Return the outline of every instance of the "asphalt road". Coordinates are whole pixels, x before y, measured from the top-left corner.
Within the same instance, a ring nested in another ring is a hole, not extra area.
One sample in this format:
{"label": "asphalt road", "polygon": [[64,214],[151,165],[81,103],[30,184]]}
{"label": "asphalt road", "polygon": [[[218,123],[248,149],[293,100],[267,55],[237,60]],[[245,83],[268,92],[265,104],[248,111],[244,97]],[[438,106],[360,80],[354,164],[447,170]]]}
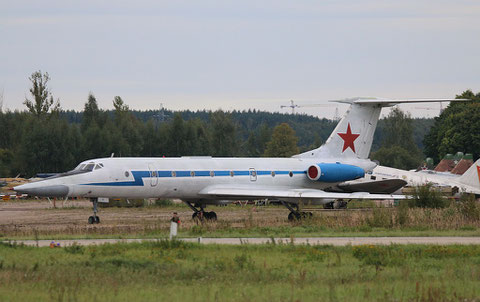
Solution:
{"label": "asphalt road", "polygon": [[[363,245],[367,244],[378,245],[403,244],[423,244],[446,245],[456,244],[461,245],[480,244],[480,237],[313,237],[309,238],[293,238],[293,244],[329,245],[337,246],[356,245]],[[197,238],[182,238],[180,239],[189,242],[196,242],[204,244],[228,244],[232,245],[247,244],[261,244],[272,243],[272,238],[205,238],[199,237]],[[60,246],[67,246],[75,243],[81,245],[94,245],[137,242],[148,241],[153,241],[157,239],[79,239],[77,240],[54,240],[55,243],[60,243]],[[16,244],[23,244],[31,246],[49,246],[52,240],[16,240]],[[274,238],[275,244],[290,244],[292,239],[288,238]]]}

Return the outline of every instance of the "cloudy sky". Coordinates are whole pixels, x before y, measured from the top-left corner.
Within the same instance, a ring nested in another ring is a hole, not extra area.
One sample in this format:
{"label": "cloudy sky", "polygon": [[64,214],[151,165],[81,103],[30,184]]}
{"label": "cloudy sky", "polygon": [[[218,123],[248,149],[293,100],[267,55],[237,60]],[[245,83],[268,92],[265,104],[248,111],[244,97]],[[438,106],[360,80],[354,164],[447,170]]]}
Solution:
{"label": "cloudy sky", "polygon": [[[480,90],[480,1],[411,0],[395,1],[382,0],[288,1],[281,0],[261,1],[180,1],[143,0],[131,1],[86,0],[80,1],[17,1],[0,0],[0,92],[3,96],[4,108],[21,109],[29,88],[28,76],[35,70],[47,71],[51,78],[50,87],[55,97],[59,98],[64,109],[82,109],[89,92],[93,92],[102,108],[111,109],[114,95],[120,95],[133,109],[158,109],[161,103],[169,109],[258,109],[281,112],[280,106],[292,100],[301,105],[324,103],[328,100],[359,96],[374,96],[390,98],[415,97],[452,97],[467,89]],[[322,116],[332,117],[336,107],[300,107],[301,112]],[[438,105],[433,104],[434,109],[410,108],[414,115],[432,116],[438,113]],[[340,104],[340,112],[346,108]]]}

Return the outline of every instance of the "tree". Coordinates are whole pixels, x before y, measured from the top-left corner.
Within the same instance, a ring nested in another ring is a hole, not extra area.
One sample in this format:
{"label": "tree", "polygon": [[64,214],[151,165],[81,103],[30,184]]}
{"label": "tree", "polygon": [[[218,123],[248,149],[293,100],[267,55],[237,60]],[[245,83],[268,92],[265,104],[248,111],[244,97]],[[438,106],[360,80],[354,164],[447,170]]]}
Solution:
{"label": "tree", "polygon": [[218,156],[235,156],[238,150],[238,146],[236,136],[236,127],[234,123],[231,118],[231,115],[226,113],[222,111],[218,111],[211,113],[210,118],[211,127],[212,131],[212,139],[213,155]]}
{"label": "tree", "polygon": [[421,163],[423,156],[414,141],[412,120],[410,114],[406,114],[398,108],[394,107],[390,112],[384,122],[384,138],[381,148],[376,152],[372,152],[371,159],[378,160],[382,166],[383,165],[400,169],[408,169],[417,168]]}
{"label": "tree", "polygon": [[119,96],[115,96],[113,102],[114,108],[116,112],[128,112],[129,110],[129,106],[124,103],[123,99]]}
{"label": "tree", "polygon": [[407,170],[416,168],[419,166],[420,162],[417,156],[413,156],[409,151],[399,146],[394,146],[390,147],[383,147],[378,150],[371,155],[371,159],[379,161],[381,165],[394,168]]}
{"label": "tree", "polygon": [[32,83],[32,88],[30,88],[30,92],[34,98],[33,101],[26,98],[24,102],[30,112],[36,116],[40,116],[52,112],[59,111],[60,109],[59,100],[54,104],[53,96],[47,86],[47,84],[50,79],[48,72],[42,74],[42,71],[36,71],[28,78]]}
{"label": "tree", "polygon": [[264,155],[267,157],[291,157],[291,156],[299,153],[299,149],[297,145],[298,138],[296,137],[295,132],[287,123],[282,123],[274,128],[273,133],[271,139],[267,144],[266,149]]}
{"label": "tree", "polygon": [[428,134],[424,137],[425,151],[426,155],[433,158],[437,162],[448,153],[455,153],[459,151],[466,153],[472,153],[474,158],[478,158],[480,154],[480,93],[474,94],[470,89],[455,97],[473,100],[472,102],[451,102],[449,106],[439,115],[441,116],[435,118],[435,122]]}
{"label": "tree", "polygon": [[6,149],[1,149],[0,147],[0,177],[5,177],[9,175],[10,175],[10,171],[11,165],[13,158],[13,154],[10,150]]}
{"label": "tree", "polygon": [[95,97],[92,93],[89,93],[87,102],[85,103],[82,121],[82,130],[84,131],[93,123],[94,123],[98,124],[99,120],[100,112],[97,101]]}

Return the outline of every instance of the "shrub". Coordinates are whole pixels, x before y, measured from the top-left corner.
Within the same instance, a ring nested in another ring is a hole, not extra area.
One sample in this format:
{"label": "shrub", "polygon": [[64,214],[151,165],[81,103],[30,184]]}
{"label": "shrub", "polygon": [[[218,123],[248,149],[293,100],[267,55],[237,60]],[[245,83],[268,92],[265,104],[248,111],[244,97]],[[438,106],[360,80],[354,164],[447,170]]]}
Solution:
{"label": "shrub", "polygon": [[388,209],[382,208],[374,208],[372,212],[372,216],[369,218],[367,218],[367,224],[371,227],[391,227],[393,223],[392,214]]}
{"label": "shrub", "polygon": [[460,213],[467,219],[472,221],[480,219],[480,208],[476,200],[474,195],[470,194],[462,194],[462,195],[458,204],[458,208]]}
{"label": "shrub", "polygon": [[75,242],[72,245],[64,247],[64,251],[71,254],[84,254],[85,248],[83,246],[79,245]]}
{"label": "shrub", "polygon": [[396,219],[397,217],[397,223],[401,226],[403,226],[408,223],[409,218],[408,213],[409,206],[408,204],[408,200],[401,200],[397,208],[397,214]]}
{"label": "shrub", "polygon": [[155,201],[155,206],[162,207],[167,207],[173,205],[173,204],[172,200],[168,199],[158,199],[156,200]]}
{"label": "shrub", "polygon": [[246,254],[241,254],[243,255],[236,255],[233,260],[234,260],[234,262],[239,269],[248,269],[250,270],[254,268],[254,263],[250,256]]}
{"label": "shrub", "polygon": [[433,208],[444,208],[448,206],[448,200],[442,196],[440,192],[430,183],[422,186],[418,186],[414,188],[414,191],[409,200],[410,207]]}

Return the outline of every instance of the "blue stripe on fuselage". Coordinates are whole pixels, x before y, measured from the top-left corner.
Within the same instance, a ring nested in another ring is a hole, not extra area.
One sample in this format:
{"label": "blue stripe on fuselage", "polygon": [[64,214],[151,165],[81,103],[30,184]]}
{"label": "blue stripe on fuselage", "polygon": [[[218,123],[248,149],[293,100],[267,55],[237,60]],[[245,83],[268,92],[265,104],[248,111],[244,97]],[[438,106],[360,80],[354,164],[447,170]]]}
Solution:
{"label": "blue stripe on fuselage", "polygon": [[[134,181],[109,182],[95,183],[82,184],[82,185],[105,186],[144,186],[143,178],[153,178],[156,176],[152,175],[156,172],[158,178],[188,177],[192,177],[191,173],[192,171],[183,170],[179,171],[175,171],[175,176],[172,175],[172,171],[133,171],[131,172],[134,178]],[[273,172],[277,175],[288,175],[290,171],[256,171],[258,176],[265,175],[269,175]],[[207,170],[203,170],[199,171],[193,171],[195,177],[210,177],[211,171]],[[250,176],[250,171],[248,170],[233,170],[234,176]],[[213,171],[215,176],[231,176],[230,171]],[[306,174],[306,171],[291,171],[294,174]]]}

